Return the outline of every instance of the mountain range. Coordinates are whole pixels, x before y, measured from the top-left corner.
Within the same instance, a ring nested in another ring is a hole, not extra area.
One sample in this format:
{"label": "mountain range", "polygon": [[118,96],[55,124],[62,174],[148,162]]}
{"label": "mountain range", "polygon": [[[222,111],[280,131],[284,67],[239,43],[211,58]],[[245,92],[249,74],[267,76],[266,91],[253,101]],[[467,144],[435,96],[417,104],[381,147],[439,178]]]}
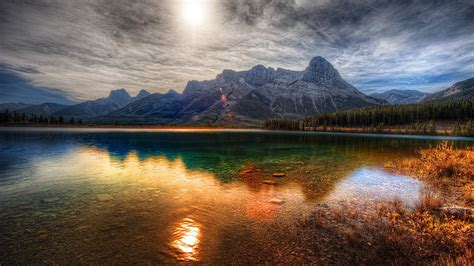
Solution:
{"label": "mountain range", "polygon": [[53,103],[43,103],[43,104],[28,106],[19,110],[19,112],[24,113],[27,115],[48,116],[50,116],[59,111],[64,109],[70,106],[61,104]]}
{"label": "mountain range", "polygon": [[225,70],[213,80],[199,81],[189,81],[182,94],[173,91],[163,94],[157,93],[136,101],[105,116],[93,118],[95,121],[144,122],[158,123],[203,124],[228,124],[251,125],[260,124],[267,119],[279,117],[302,117],[307,115],[381,104],[383,101],[367,96],[342,79],[339,73],[328,61],[321,57],[314,57],[304,71],[294,71],[279,68],[275,69],[258,65],[246,71]]}
{"label": "mountain range", "polygon": [[8,110],[11,111],[15,111],[28,107],[33,106],[33,104],[28,104],[20,102],[16,103],[12,103],[9,102],[5,103],[0,104],[0,111]]}
{"label": "mountain range", "polygon": [[125,89],[117,89],[110,92],[109,96],[105,98],[101,98],[93,101],[88,101],[75,105],[64,108],[53,113],[52,115],[57,116],[62,116],[67,118],[72,117],[76,118],[83,119],[91,118],[107,114],[123,107],[130,103],[135,101],[146,97],[151,94],[145,90],[141,90],[135,97],[131,97]]}
{"label": "mountain range", "polygon": [[370,94],[370,96],[376,98],[387,101],[390,104],[409,104],[421,102],[424,98],[431,94],[427,93],[426,93],[416,90],[404,90],[392,89],[394,90],[390,90],[380,93],[374,93]]}
{"label": "mountain range", "polygon": [[320,56],[313,58],[302,72],[279,68],[275,69],[259,65],[244,71],[225,70],[214,79],[202,81],[189,81],[182,93],[171,90],[166,93],[149,93],[144,89],[132,98],[125,89],[112,90],[108,97],[68,106],[52,103],[45,103],[38,105],[31,105],[20,103],[10,103],[0,104],[0,110],[16,111],[20,113],[48,116],[61,116],[67,119],[72,117],[93,123],[142,123],[165,124],[205,124],[251,126],[259,125],[266,120],[273,118],[299,118],[309,115],[383,104],[403,104],[431,100],[455,99],[469,97],[473,97],[474,78],[457,83],[444,91],[431,95],[413,90],[394,90],[378,94],[365,95],[343,79],[333,65]]}

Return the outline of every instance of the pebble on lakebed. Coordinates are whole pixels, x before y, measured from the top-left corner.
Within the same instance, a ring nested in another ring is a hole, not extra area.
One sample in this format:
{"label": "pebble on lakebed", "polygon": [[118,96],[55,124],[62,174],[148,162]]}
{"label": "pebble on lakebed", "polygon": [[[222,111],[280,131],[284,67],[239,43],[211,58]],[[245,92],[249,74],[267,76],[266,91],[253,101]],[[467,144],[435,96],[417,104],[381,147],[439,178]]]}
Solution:
{"label": "pebble on lakebed", "polygon": [[275,173],[273,173],[272,176],[275,177],[284,177],[287,175],[285,173],[277,172]]}
{"label": "pebble on lakebed", "polygon": [[98,194],[96,197],[98,201],[105,202],[112,200],[113,200],[113,197],[109,194]]}
{"label": "pebble on lakebed", "polygon": [[285,203],[285,201],[280,199],[275,198],[271,198],[269,202],[275,204],[281,205]]}
{"label": "pebble on lakebed", "polygon": [[277,185],[278,183],[272,180],[263,180],[262,182],[263,184],[272,185]]}
{"label": "pebble on lakebed", "polygon": [[42,202],[47,203],[51,203],[61,200],[57,197],[53,197],[49,198],[44,198],[42,201]]}

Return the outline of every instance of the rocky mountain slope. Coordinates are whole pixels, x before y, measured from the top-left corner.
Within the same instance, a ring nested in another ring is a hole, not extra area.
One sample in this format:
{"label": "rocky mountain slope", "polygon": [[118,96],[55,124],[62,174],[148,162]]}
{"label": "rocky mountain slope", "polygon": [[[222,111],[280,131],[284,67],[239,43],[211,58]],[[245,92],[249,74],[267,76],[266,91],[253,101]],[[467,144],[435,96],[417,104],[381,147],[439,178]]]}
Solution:
{"label": "rocky mountain slope", "polygon": [[417,103],[421,101],[430,94],[429,93],[425,93],[417,90],[400,90],[395,89],[387,91],[380,93],[376,93],[370,94],[370,96],[375,98],[384,100],[388,102],[390,104],[408,104]]}
{"label": "rocky mountain slope", "polygon": [[280,117],[301,117],[313,114],[368,106],[378,104],[385,101],[366,96],[341,78],[339,73],[328,61],[321,57],[314,57],[304,71],[294,71],[279,68],[275,69],[258,65],[247,71],[241,71],[225,70],[214,79],[205,81],[190,81],[181,95],[173,91],[164,94],[154,94],[132,103],[97,119],[102,120],[114,119],[121,122],[132,121],[140,121],[158,123],[186,123],[257,125],[268,119]]}
{"label": "rocky mountain slope", "polygon": [[474,77],[457,83],[448,88],[439,92],[433,94],[425,98],[422,102],[434,101],[455,100],[459,100],[470,99],[474,98]]}
{"label": "rocky mountain slope", "polygon": [[135,101],[120,109],[103,116],[94,118],[93,121],[105,123],[113,121],[123,123],[154,123],[158,122],[163,123],[170,123],[177,122],[175,119],[177,112],[182,109],[182,102],[181,104],[182,95],[173,90],[171,90],[165,94],[155,93]]}

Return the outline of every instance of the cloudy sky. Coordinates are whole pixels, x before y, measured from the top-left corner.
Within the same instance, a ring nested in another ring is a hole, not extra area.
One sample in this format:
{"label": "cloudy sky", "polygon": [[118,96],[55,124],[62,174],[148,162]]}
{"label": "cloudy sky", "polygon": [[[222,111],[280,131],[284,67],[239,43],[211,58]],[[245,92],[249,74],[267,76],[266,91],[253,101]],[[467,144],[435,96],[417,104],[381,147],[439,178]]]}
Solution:
{"label": "cloudy sky", "polygon": [[58,101],[63,102],[92,99],[106,96],[111,89],[125,87],[133,94],[143,87],[151,92],[164,92],[170,89],[182,91],[188,80],[212,79],[224,69],[245,70],[257,64],[299,70],[304,69],[312,57],[319,55],[331,61],[345,79],[366,93],[391,89],[417,89],[430,92],[442,89],[457,81],[474,76],[474,0],[388,1],[365,0],[349,1],[323,0],[176,0],[0,0],[0,101]]}

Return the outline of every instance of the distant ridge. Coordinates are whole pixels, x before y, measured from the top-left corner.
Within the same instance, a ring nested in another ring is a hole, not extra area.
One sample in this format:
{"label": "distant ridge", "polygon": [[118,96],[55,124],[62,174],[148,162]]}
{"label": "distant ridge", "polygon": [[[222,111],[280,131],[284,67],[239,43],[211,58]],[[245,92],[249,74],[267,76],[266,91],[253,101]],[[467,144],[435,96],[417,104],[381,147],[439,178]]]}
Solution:
{"label": "distant ridge", "polygon": [[429,93],[425,93],[417,90],[402,90],[394,89],[392,90],[387,91],[380,93],[374,93],[370,94],[370,96],[387,101],[390,104],[407,104],[416,103],[420,102],[429,95],[431,95]]}
{"label": "distant ridge", "polygon": [[455,100],[474,99],[474,78],[470,78],[456,83],[450,87],[446,89],[439,92],[433,94],[425,98],[422,102],[434,101]]}
{"label": "distant ridge", "polygon": [[31,106],[33,106],[33,104],[27,104],[19,102],[20,103],[4,103],[0,104],[0,111],[6,111],[6,110],[10,111],[14,111]]}
{"label": "distant ridge", "polygon": [[54,103],[45,103],[37,105],[31,106],[24,108],[18,110],[18,112],[23,113],[27,114],[25,115],[49,116],[65,108],[70,107],[67,105],[60,104]]}
{"label": "distant ridge", "polygon": [[98,116],[107,114],[116,110],[132,102],[137,99],[143,98],[148,96],[150,94],[146,91],[142,89],[136,97],[131,97],[128,92],[124,89],[117,89],[111,91],[108,97],[92,101],[88,101],[62,109],[52,114],[55,116],[58,116],[80,118],[90,118]]}

